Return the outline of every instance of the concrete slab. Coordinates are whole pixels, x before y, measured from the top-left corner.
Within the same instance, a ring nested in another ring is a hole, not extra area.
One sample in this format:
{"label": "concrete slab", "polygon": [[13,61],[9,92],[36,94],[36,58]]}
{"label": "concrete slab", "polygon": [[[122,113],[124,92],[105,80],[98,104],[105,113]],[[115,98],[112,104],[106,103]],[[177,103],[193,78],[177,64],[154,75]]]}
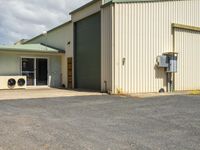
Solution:
{"label": "concrete slab", "polygon": [[188,95],[192,93],[192,91],[178,91],[178,92],[164,93],[144,93],[132,94],[128,95],[132,97],[143,98],[147,98],[156,97],[169,96],[173,96],[178,95],[176,96],[181,95]]}
{"label": "concrete slab", "polygon": [[32,89],[14,90],[0,90],[0,100],[6,100],[23,99],[29,99],[44,98],[61,97],[81,96],[93,96],[102,95],[102,93],[96,92],[77,91],[71,90],[62,89],[44,88],[34,88],[36,89]]}

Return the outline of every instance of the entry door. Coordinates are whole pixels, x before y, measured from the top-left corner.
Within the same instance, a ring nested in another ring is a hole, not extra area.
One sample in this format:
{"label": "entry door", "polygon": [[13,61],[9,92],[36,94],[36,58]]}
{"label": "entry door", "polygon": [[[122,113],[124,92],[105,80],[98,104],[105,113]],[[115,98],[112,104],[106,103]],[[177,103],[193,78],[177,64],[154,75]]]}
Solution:
{"label": "entry door", "polygon": [[34,63],[35,65],[34,60],[35,62],[34,58],[22,58],[22,75],[26,76],[27,78],[27,86],[34,86],[35,84],[35,73],[34,69],[35,67]]}
{"label": "entry door", "polygon": [[27,78],[27,86],[39,86],[48,85],[48,59],[42,58],[22,58],[22,75],[26,76]]}
{"label": "entry door", "polygon": [[48,79],[48,63],[47,59],[38,59],[37,57],[36,62],[36,85],[39,86],[43,85],[47,85]]}

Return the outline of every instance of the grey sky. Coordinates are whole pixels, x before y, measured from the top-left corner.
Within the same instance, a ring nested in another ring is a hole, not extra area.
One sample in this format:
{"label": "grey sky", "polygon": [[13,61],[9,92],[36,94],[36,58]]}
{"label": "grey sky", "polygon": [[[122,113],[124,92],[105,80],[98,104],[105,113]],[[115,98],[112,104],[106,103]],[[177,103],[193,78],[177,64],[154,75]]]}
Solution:
{"label": "grey sky", "polygon": [[0,44],[11,44],[23,38],[28,39],[41,33],[65,22],[69,20],[70,19],[69,12],[77,8],[90,1],[92,0],[0,0]]}

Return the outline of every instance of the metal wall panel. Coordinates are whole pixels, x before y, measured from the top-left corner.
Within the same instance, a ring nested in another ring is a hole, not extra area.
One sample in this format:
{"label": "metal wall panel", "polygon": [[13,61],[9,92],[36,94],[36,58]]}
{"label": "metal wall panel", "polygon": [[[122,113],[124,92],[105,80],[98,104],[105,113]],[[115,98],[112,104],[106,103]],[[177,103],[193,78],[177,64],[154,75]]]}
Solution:
{"label": "metal wall panel", "polygon": [[[156,61],[156,57],[164,52],[173,51],[173,39],[171,23],[177,23],[195,26],[200,26],[200,0],[184,0],[180,1],[176,1],[166,1],[134,3],[119,3],[115,4],[115,28],[115,52],[114,56],[116,61],[115,62],[115,74],[114,93],[129,93],[152,92],[157,92],[161,88],[166,87],[166,76],[163,69],[158,69],[155,65]],[[122,64],[125,59],[125,65]]]}
{"label": "metal wall panel", "polygon": [[101,90],[104,91],[111,91],[112,89],[112,53],[113,47],[112,48],[113,41],[112,43],[113,38],[112,33],[113,28],[111,27],[113,26],[112,21],[113,17],[111,16],[113,15],[112,8],[114,6],[110,5],[102,9],[101,12]]}
{"label": "metal wall panel", "polygon": [[175,47],[178,53],[179,53],[178,64],[178,72],[176,75],[176,90],[189,90],[200,89],[200,68],[199,64],[200,48],[200,32],[185,30],[180,29],[176,29],[175,32]]}

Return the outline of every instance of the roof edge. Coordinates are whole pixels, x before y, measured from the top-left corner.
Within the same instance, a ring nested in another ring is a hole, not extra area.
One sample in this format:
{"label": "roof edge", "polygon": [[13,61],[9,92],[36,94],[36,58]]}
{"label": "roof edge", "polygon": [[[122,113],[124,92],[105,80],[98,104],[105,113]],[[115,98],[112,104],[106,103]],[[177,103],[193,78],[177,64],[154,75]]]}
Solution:
{"label": "roof edge", "polygon": [[[41,51],[40,49],[36,50],[38,49],[29,49],[28,53],[29,52],[33,52],[34,54],[34,52],[45,53],[63,53],[64,55],[65,51],[65,50],[60,49],[46,45],[42,43],[38,43],[40,44],[35,44],[35,45],[47,46],[45,47],[50,48],[55,50],[53,51]],[[6,46],[4,47],[0,47],[0,50],[4,50],[5,51],[10,50],[15,52],[17,52],[13,50],[16,50],[20,52],[24,52],[25,51],[20,48],[18,48]],[[32,45],[34,45],[34,44],[29,44]],[[28,45],[30,45],[28,44],[26,44]]]}
{"label": "roof edge", "polygon": [[90,6],[99,1],[101,0],[94,0],[90,2],[85,4],[85,5],[82,6],[69,13],[71,15],[81,10]]}
{"label": "roof edge", "polygon": [[[162,2],[163,0],[112,0],[102,5],[101,8],[104,8],[112,4],[117,3],[138,3],[151,2]],[[172,1],[170,0],[164,0],[166,1]]]}
{"label": "roof edge", "polygon": [[101,8],[104,8],[113,4],[113,2],[111,1],[109,2],[108,2],[102,5]]}
{"label": "roof edge", "polygon": [[[31,48],[28,52],[20,49],[15,49],[15,50],[7,48],[3,48],[5,49],[0,49],[0,51],[3,50],[1,51],[9,52],[20,52],[33,53],[48,53],[61,54],[60,52],[55,52],[51,51],[53,52],[45,51],[41,51],[37,50],[39,51],[31,50]],[[8,51],[9,50],[11,51]],[[16,50],[17,50],[18,51],[16,51]]]}
{"label": "roof edge", "polygon": [[[171,1],[173,0],[111,0],[111,1],[104,4],[103,5],[103,6],[106,5],[114,3],[137,3],[150,2],[160,2]],[[177,1],[179,0],[175,0]]]}
{"label": "roof edge", "polygon": [[55,49],[60,53],[65,53],[65,50],[61,49],[48,45],[47,45],[43,43],[39,43],[42,45],[50,48]]}

